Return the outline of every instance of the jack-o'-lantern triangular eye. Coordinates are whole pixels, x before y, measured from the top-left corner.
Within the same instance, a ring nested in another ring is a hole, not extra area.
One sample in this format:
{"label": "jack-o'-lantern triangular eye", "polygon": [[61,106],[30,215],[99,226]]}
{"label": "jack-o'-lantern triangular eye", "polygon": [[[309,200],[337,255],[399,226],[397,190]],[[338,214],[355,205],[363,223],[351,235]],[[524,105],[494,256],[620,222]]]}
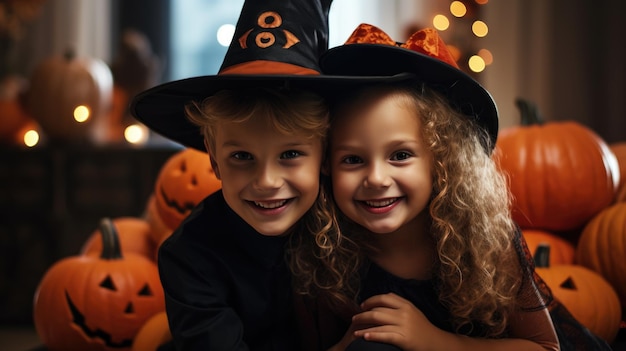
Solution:
{"label": "jack-o'-lantern triangular eye", "polygon": [[117,290],[110,276],[107,275],[105,279],[100,283],[100,287],[110,290],[115,291]]}
{"label": "jack-o'-lantern triangular eye", "polygon": [[138,295],[141,296],[151,296],[153,295],[152,291],[149,286],[148,284],[145,284],[141,290],[139,291]]}
{"label": "jack-o'-lantern triangular eye", "polygon": [[568,277],[567,279],[560,284],[560,287],[567,290],[577,290],[577,286],[576,285],[571,277]]}

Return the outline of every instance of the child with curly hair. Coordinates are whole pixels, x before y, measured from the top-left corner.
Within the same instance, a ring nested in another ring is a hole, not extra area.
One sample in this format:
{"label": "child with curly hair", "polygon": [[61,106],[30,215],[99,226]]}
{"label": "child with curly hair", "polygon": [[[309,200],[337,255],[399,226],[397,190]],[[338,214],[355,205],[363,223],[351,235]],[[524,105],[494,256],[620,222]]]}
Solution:
{"label": "child with curly hair", "polygon": [[[329,299],[330,304],[340,305],[351,300],[359,302],[360,310],[352,316],[350,329],[331,350],[464,350],[559,350],[563,330],[555,330],[548,306],[552,301],[551,293],[535,272],[531,256],[510,212],[511,202],[506,176],[500,172],[491,156],[498,130],[497,110],[490,94],[473,79],[460,70],[437,33],[431,29],[418,31],[401,48],[376,27],[362,24],[344,46],[331,49],[321,60],[321,67],[326,74],[367,75],[408,75],[394,83],[369,84],[336,97],[332,112],[328,165],[334,201],[340,212],[343,239],[327,249],[329,266],[341,267],[344,279],[308,283],[308,288]],[[602,349],[603,343],[589,335],[572,319],[587,349]],[[353,256],[333,253],[345,251],[353,250]]]}

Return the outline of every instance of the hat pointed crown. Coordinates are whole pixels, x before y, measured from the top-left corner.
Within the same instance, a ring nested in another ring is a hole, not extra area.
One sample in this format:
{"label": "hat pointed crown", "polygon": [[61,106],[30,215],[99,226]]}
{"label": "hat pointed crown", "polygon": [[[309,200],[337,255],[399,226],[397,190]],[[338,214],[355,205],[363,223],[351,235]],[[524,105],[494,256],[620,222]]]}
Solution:
{"label": "hat pointed crown", "polygon": [[318,58],[328,47],[328,16],[332,0],[299,1],[295,0],[247,0],[244,4],[237,23],[234,35],[219,72],[220,74],[320,74],[320,69],[318,65]]}

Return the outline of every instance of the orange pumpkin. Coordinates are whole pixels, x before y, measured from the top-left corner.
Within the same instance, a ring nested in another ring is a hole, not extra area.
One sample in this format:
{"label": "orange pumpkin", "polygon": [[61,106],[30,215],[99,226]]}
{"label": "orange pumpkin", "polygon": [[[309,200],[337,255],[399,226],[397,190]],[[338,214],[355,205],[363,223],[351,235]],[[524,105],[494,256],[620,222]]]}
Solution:
{"label": "orange pumpkin", "polygon": [[155,314],[150,320],[149,319],[139,331],[133,343],[132,351],[155,351],[162,345],[172,340],[172,336],[169,327],[166,312],[162,312]]}
{"label": "orange pumpkin", "polygon": [[602,276],[591,270],[580,265],[549,265],[549,246],[541,243],[535,253],[536,272],[545,282],[551,290],[555,298],[563,304],[579,322],[596,335],[611,343],[615,338],[619,330],[621,319],[621,307],[619,299],[614,289]]}
{"label": "orange pumpkin", "polygon": [[617,293],[623,306],[626,308],[626,202],[619,202],[607,208],[594,217],[584,228],[579,239],[576,249],[576,259],[578,263],[600,274],[613,286]]}
{"label": "orange pumpkin", "polygon": [[575,248],[573,244],[560,236],[547,231],[528,229],[524,229],[522,233],[530,251],[531,252],[535,252],[539,245],[544,244],[548,244],[550,247],[550,253],[549,262],[550,266],[561,264],[574,264]]}
{"label": "orange pumpkin", "polygon": [[617,193],[616,202],[626,202],[626,141],[610,144],[609,146],[611,150],[615,155],[617,159],[620,171],[620,181]]}
{"label": "orange pumpkin", "polygon": [[596,214],[613,202],[619,182],[619,168],[616,157],[605,142],[589,128],[572,121],[539,123],[537,114],[527,111],[533,109],[527,106],[522,109],[522,125],[503,129],[499,134],[496,146],[497,161],[500,167],[510,178],[510,189],[514,196],[513,209],[513,217],[522,228],[538,228],[556,231],[564,231],[581,227]]}
{"label": "orange pumpkin", "polygon": [[171,156],[162,167],[156,181],[154,192],[156,200],[156,206],[160,217],[169,228],[175,229],[199,202],[207,196],[221,188],[221,183],[216,177],[211,165],[208,154],[191,148],[186,148]]}
{"label": "orange pumpkin", "polygon": [[100,229],[102,233],[102,255],[81,255],[62,259],[48,269],[36,290],[34,301],[34,322],[37,333],[47,350],[79,351],[102,350],[130,350],[133,341],[140,328],[155,314],[164,311],[164,294],[161,286],[157,267],[154,262],[140,255],[129,253],[122,255],[117,234],[114,227],[109,219],[104,219]]}
{"label": "orange pumpkin", "polygon": [[[152,239],[151,228],[148,222],[140,218],[130,217],[121,217],[112,220],[112,223],[115,227],[119,238],[121,249],[123,253],[135,253],[151,259],[155,258],[156,244]],[[101,229],[96,229],[87,240],[79,252],[82,254],[99,254],[102,250],[102,246]]]}
{"label": "orange pumpkin", "polygon": [[[111,103],[113,84],[111,71],[105,63],[97,59],[91,58],[78,58],[72,51],[68,51],[64,56],[60,57],[55,56],[47,58],[37,65],[30,79],[30,88],[26,91],[25,102],[25,109],[40,125],[48,138],[52,141],[68,142],[92,139],[103,123],[104,116],[109,111]],[[77,122],[75,115],[80,119],[87,118],[82,122]],[[82,110],[76,110],[80,105],[87,108]]]}

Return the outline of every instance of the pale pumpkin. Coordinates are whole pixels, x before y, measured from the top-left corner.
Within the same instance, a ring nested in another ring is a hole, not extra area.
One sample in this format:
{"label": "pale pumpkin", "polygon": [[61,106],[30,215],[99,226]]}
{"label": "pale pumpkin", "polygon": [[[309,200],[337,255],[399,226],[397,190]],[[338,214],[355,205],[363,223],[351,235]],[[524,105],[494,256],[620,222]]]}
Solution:
{"label": "pale pumpkin", "polygon": [[[111,107],[113,86],[112,75],[108,66],[100,60],[94,58],[78,57],[69,49],[64,56],[53,56],[43,60],[35,68],[30,78],[30,84],[25,97],[25,108],[28,114],[36,120],[51,141],[63,143],[90,140],[94,138],[99,128],[105,126],[106,115]],[[80,120],[86,118],[83,122],[78,122],[76,116]]]}

